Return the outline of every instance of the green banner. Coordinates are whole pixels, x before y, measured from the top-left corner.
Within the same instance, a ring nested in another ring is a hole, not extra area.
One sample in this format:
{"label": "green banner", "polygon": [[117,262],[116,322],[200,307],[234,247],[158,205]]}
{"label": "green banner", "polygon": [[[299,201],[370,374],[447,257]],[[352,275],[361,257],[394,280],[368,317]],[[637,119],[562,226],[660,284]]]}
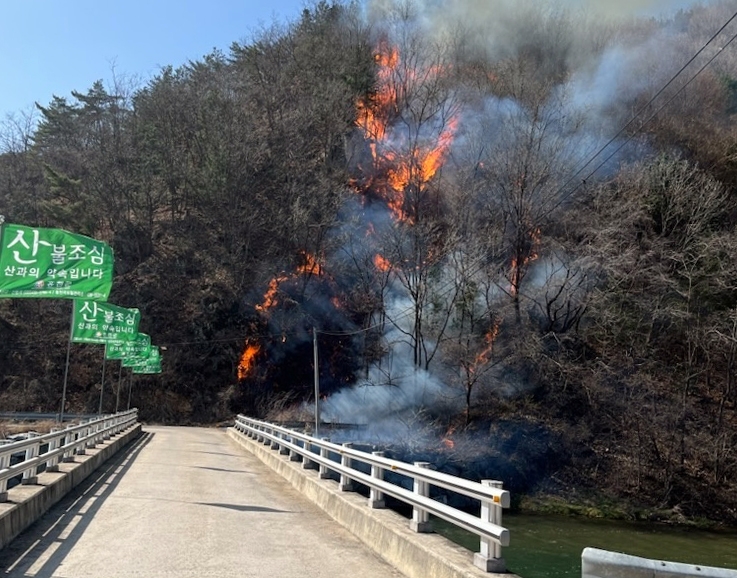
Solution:
{"label": "green banner", "polygon": [[152,346],[139,355],[126,357],[122,358],[121,363],[122,367],[134,368],[146,365],[152,363],[160,363],[160,354],[158,346]]}
{"label": "green banner", "polygon": [[133,357],[142,358],[148,357],[148,352],[151,346],[150,336],[144,333],[138,333],[134,340],[122,342],[111,342],[106,344],[105,353],[106,359],[115,360],[121,360]]}
{"label": "green banner", "polygon": [[113,272],[113,251],[106,243],[59,229],[36,228],[10,224],[0,226],[0,297],[21,298],[48,298],[93,299],[99,301],[107,301],[112,286]]}
{"label": "green banner", "polygon": [[135,374],[152,374],[161,373],[162,371],[160,358],[155,362],[146,363],[139,366],[133,366],[131,371]]}
{"label": "green banner", "polygon": [[75,300],[74,305],[71,342],[88,343],[103,343],[129,341],[135,340],[138,335],[138,328],[140,320],[140,313],[138,309],[130,309],[117,306],[108,303],[85,300]]}

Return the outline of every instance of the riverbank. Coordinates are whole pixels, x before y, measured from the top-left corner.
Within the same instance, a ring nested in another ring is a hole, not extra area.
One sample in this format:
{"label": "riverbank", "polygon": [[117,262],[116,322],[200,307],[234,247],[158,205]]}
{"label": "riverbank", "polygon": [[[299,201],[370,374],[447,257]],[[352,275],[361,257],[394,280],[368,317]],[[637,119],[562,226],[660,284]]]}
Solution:
{"label": "riverbank", "polygon": [[702,517],[687,517],[678,507],[661,509],[638,506],[622,501],[615,501],[601,496],[575,499],[564,498],[560,496],[547,494],[519,496],[513,505],[514,511],[524,514],[550,515],[605,520],[633,522],[644,522],[675,526],[691,527],[707,530],[724,530],[735,531],[737,528],[718,521]]}

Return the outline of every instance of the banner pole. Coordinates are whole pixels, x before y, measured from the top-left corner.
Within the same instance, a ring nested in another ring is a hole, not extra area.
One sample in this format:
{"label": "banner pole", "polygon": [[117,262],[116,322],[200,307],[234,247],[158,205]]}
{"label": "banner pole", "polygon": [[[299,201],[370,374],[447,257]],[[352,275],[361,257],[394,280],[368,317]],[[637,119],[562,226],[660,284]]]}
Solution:
{"label": "banner pole", "polygon": [[127,410],[130,410],[131,401],[132,387],[132,381],[133,371],[132,369],[129,375],[129,390],[128,399]]}
{"label": "banner pole", "polygon": [[119,370],[119,377],[117,387],[116,398],[115,413],[118,413],[119,408],[120,392],[122,377],[123,370],[122,361]]}
{"label": "banner pole", "polygon": [[70,319],[70,332],[67,349],[63,384],[63,388],[60,412],[59,417],[59,424],[63,423],[64,412],[65,408],[65,402],[67,386],[71,347],[73,331],[74,317],[74,300],[72,300],[71,314]]}
{"label": "banner pole", "polygon": [[98,415],[102,414],[103,403],[104,383],[105,379],[106,359],[106,345],[103,348],[103,362],[102,366],[101,387],[100,400],[99,402]]}

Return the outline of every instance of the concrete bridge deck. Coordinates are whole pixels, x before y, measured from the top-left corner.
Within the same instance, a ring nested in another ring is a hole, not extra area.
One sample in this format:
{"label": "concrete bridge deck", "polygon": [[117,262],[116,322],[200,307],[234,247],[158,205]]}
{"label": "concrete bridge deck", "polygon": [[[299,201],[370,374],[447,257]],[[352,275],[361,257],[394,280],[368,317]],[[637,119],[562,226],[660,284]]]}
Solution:
{"label": "concrete bridge deck", "polygon": [[224,429],[144,426],[143,433],[128,450],[115,456],[0,553],[0,576],[45,578],[188,577],[226,577],[331,578],[343,576],[354,578],[398,578],[402,575],[294,489],[288,482],[229,439]]}

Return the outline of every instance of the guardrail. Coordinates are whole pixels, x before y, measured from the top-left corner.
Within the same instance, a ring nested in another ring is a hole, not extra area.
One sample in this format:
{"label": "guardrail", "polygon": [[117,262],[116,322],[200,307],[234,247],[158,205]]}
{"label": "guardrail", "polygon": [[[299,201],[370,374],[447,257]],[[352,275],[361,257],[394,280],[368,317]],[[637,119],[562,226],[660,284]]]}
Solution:
{"label": "guardrail", "polygon": [[[412,507],[410,526],[415,532],[433,532],[429,516],[433,515],[478,536],[480,540],[479,551],[474,554],[474,565],[487,572],[501,572],[505,570],[501,547],[509,545],[509,531],[502,526],[502,509],[510,507],[510,493],[502,488],[502,482],[492,480],[472,481],[433,470],[428,462],[416,462],[412,464],[384,457],[384,452],[365,452],[353,449],[351,443],[335,444],[325,438],[319,439],[300,432],[238,414],[233,428],[240,433],[270,446],[293,461],[301,461],[304,469],[317,469],[320,478],[327,479],[334,475],[338,477],[340,491],[355,491],[355,481],[369,488],[368,507],[373,508],[385,508],[384,496],[388,495]],[[481,515],[475,516],[431,498],[430,491],[433,486],[478,501]],[[384,479],[387,471],[411,482],[412,490]],[[370,470],[368,474],[357,469],[358,463]]]}
{"label": "guardrail", "polygon": [[[19,476],[22,484],[33,484],[37,482],[37,475],[43,471],[58,471],[60,461],[72,461],[75,455],[83,455],[88,447],[90,448],[135,424],[138,418],[137,408],[120,413],[100,417],[60,430],[23,440],[0,445],[0,502],[6,502],[8,498],[8,481]],[[14,455],[20,460],[12,464]]]}
{"label": "guardrail", "polygon": [[710,578],[737,578],[737,570],[707,566],[701,566],[643,558],[594,548],[584,548],[582,555],[582,578]]}

